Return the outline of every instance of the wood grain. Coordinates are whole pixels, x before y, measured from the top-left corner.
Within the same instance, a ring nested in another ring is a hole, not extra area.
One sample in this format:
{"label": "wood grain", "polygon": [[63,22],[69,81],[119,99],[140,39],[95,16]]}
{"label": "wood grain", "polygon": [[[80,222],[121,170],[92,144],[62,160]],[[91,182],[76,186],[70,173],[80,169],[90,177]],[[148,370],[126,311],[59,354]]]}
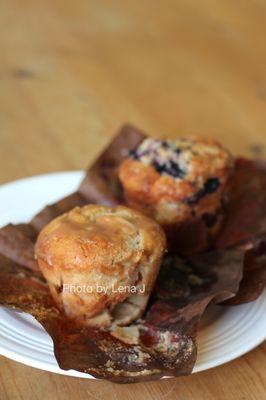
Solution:
{"label": "wood grain", "polygon": [[[265,34],[266,3],[260,0],[203,1],[189,0],[96,1],[32,0],[1,0],[0,5],[0,183],[39,173],[84,168],[96,155],[122,123],[131,122],[152,134],[182,135],[197,134],[212,136],[220,140],[236,154],[266,155],[266,71]],[[248,354],[226,365],[188,377],[135,385],[122,385],[65,377],[33,369],[0,357],[0,399],[97,399],[152,399],[207,400],[211,399],[258,400],[266,399],[265,357],[266,347],[262,345]]]}

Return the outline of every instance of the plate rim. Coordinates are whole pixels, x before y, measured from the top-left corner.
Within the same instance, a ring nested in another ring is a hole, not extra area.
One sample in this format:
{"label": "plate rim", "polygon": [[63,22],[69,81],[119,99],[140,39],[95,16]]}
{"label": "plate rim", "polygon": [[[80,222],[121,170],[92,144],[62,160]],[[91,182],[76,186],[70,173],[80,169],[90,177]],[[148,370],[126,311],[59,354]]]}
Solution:
{"label": "plate rim", "polygon": [[[70,370],[64,370],[59,367],[55,358],[55,364],[50,364],[44,361],[35,360],[29,356],[26,358],[22,355],[5,348],[0,345],[0,355],[25,365],[42,370],[63,375],[88,379],[96,379],[92,376],[72,369]],[[62,177],[70,176],[78,181],[82,179],[85,173],[84,170],[75,170],[57,171],[34,175],[6,182],[0,185],[0,194],[13,186],[26,184],[27,185],[31,185],[35,182],[40,180],[53,178],[54,179],[59,179]],[[265,341],[266,337],[266,332],[260,336],[241,349],[237,348],[235,352],[225,353],[218,361],[210,360],[198,366],[195,364],[192,373],[204,371],[221,365],[234,360],[242,356],[255,348]],[[266,292],[265,289],[257,301],[260,299],[266,297]],[[11,311],[12,311],[12,307],[4,307]],[[0,227],[3,225],[0,221]],[[50,336],[46,331],[45,334]],[[59,199],[62,196],[58,196]],[[48,200],[47,204],[49,204]]]}

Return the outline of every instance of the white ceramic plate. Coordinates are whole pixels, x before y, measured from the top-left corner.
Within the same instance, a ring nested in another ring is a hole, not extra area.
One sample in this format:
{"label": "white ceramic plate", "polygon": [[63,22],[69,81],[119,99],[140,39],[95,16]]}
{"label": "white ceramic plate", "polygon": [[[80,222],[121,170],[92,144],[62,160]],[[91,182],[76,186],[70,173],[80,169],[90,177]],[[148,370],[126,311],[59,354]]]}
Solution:
{"label": "white ceramic plate", "polygon": [[[193,372],[199,372],[217,366],[234,359],[251,350],[265,340],[266,326],[265,310],[266,306],[266,291],[257,301],[236,307],[212,306],[204,315],[198,337],[198,359]],[[38,322],[29,315],[0,307],[0,354],[17,361],[34,367],[53,372],[78,377],[93,378],[88,375],[74,370],[64,371],[59,368],[53,353],[53,344],[51,339]],[[76,190],[83,175],[83,172],[63,172],[37,176],[2,185],[0,189],[0,227],[10,222],[16,223],[21,222],[26,222],[37,212],[46,205]]]}

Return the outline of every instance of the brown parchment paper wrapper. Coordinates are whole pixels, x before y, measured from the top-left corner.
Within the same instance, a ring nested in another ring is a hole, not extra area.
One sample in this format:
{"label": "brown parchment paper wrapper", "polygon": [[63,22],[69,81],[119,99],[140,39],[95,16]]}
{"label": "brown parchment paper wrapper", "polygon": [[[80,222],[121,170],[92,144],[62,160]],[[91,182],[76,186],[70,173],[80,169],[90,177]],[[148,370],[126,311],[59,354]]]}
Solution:
{"label": "brown parchment paper wrapper", "polygon": [[245,251],[245,257],[243,275],[239,290],[236,296],[225,303],[228,305],[236,305],[245,303],[257,299],[264,289],[266,284],[266,162],[258,160],[251,160],[240,158],[236,160],[234,177],[231,183],[230,194],[230,201],[227,206],[225,212],[226,220],[222,230],[216,240],[214,247],[217,249],[222,249],[230,247],[238,247]]}
{"label": "brown parchment paper wrapper", "polygon": [[[142,319],[127,327],[106,331],[82,326],[69,319],[57,309],[50,295],[48,287],[39,270],[34,258],[34,243],[39,230],[52,219],[76,206],[81,206],[89,202],[112,205],[123,202],[123,197],[117,176],[117,168],[123,157],[143,140],[145,134],[130,126],[125,126],[87,172],[86,176],[77,192],[47,207],[35,216],[29,224],[14,225],[10,224],[0,230],[0,303],[31,314],[38,320],[53,339],[55,356],[61,369],[73,369],[91,374],[96,377],[122,383],[156,379],[165,376],[177,376],[190,374],[196,361],[196,338],[199,321],[209,302],[220,302],[228,299],[232,304],[238,297],[237,304],[256,298],[258,294],[258,283],[265,279],[265,245],[264,226],[261,222],[265,219],[265,202],[259,200],[265,194],[265,169],[263,164],[246,161],[237,161],[237,173],[232,183],[234,194],[228,208],[226,220],[224,228],[213,249],[208,252],[184,258],[168,255],[164,261],[145,314]],[[249,223],[245,222],[245,233],[239,223],[247,216],[247,209],[250,213]],[[250,191],[246,191],[246,175],[250,181],[255,182]],[[245,273],[242,281],[243,264]],[[260,288],[265,286],[260,283]]]}
{"label": "brown parchment paper wrapper", "polygon": [[129,327],[117,329],[113,331],[104,331],[93,328],[84,327],[69,319],[57,309],[52,299],[47,284],[35,272],[25,268],[4,256],[0,256],[0,303],[31,314],[39,321],[52,338],[54,343],[54,352],[59,365],[63,369],[73,369],[88,373],[98,378],[103,378],[116,382],[127,383],[155,379],[165,376],[177,376],[190,374],[196,361],[196,338],[199,320],[207,305],[212,301],[220,301],[232,296],[237,291],[242,272],[243,252],[235,250],[230,250],[212,253],[185,260],[169,258],[165,260],[148,308],[144,317]]}

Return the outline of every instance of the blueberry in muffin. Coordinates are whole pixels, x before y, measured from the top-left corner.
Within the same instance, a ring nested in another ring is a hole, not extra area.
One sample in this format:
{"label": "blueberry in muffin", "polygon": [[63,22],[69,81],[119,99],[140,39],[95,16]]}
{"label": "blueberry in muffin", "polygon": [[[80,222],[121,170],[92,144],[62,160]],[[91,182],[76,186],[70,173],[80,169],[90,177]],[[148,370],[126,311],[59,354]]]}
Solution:
{"label": "blueberry in muffin", "polygon": [[[121,164],[119,170],[119,176],[123,189],[126,204],[145,213],[153,218],[164,227],[168,237],[169,246],[178,249],[186,254],[190,242],[191,252],[205,250],[221,226],[223,218],[223,206],[228,195],[228,183],[233,170],[234,163],[233,158],[228,151],[215,141],[211,139],[179,138],[172,140],[164,140],[149,138],[143,141],[135,150],[131,152]],[[180,237],[186,232],[189,226],[189,237],[186,238],[188,246],[184,245],[184,237]]]}

